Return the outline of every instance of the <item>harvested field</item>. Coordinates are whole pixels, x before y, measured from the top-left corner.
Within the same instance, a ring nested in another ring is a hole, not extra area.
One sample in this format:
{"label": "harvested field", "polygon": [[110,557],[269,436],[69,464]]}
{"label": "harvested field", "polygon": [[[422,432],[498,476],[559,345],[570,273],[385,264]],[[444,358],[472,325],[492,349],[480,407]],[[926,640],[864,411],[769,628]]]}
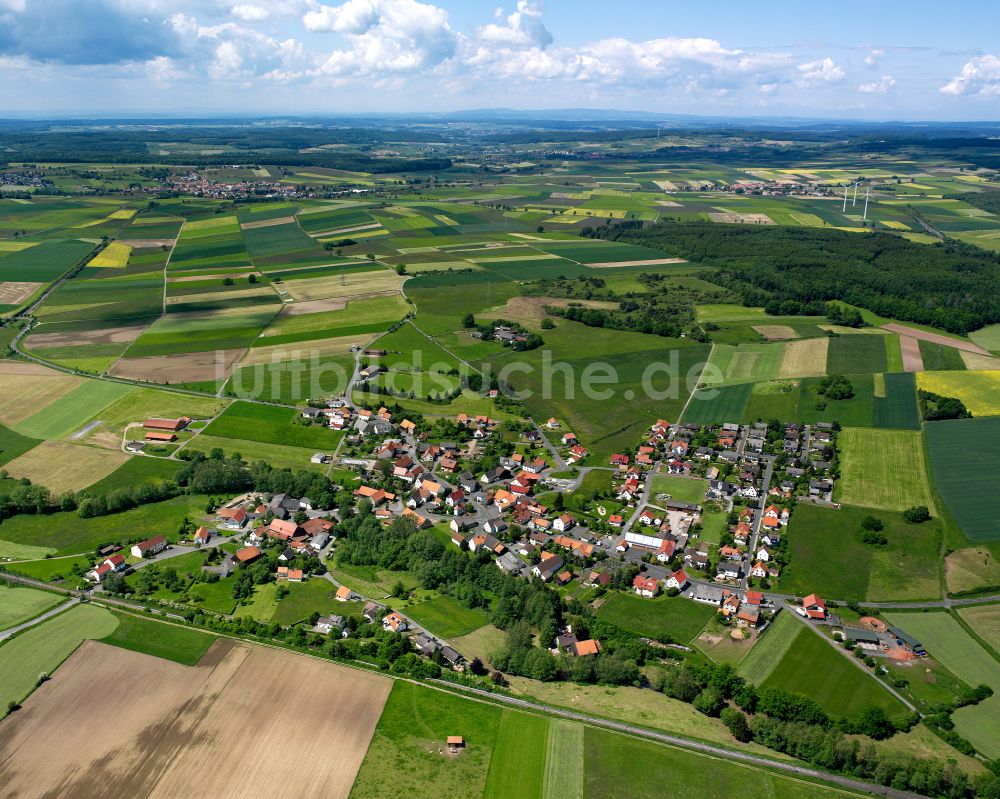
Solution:
{"label": "harvested field", "polygon": [[4,282],[0,282],[0,305],[19,305],[45,284],[37,282],[15,281],[8,281]]}
{"label": "harvested field", "polygon": [[[0,366],[0,378],[5,390],[0,393],[0,423],[10,426],[18,423],[38,412],[79,386],[84,381],[80,378],[60,373],[32,364],[13,362],[3,362]],[[17,367],[32,367],[32,370],[18,371]]]}
{"label": "harvested field", "polygon": [[945,575],[947,588],[950,593],[970,591],[1000,585],[1000,560],[993,548],[983,545],[960,549],[948,555],[945,560]]}
{"label": "harvested field", "polygon": [[785,325],[752,325],[751,328],[757,332],[768,340],[778,340],[797,339],[800,337],[797,331],[790,327]]}
{"label": "harvested field", "polygon": [[325,236],[334,236],[374,229],[382,227],[382,224],[378,222],[364,224],[350,227],[342,228],[311,234],[316,237]]}
{"label": "harvested field", "polygon": [[967,370],[989,370],[991,371],[1000,370],[1000,359],[993,356],[986,356],[962,350],[960,353],[962,360]]}
{"label": "harvested field", "polygon": [[341,355],[349,353],[353,344],[365,344],[375,337],[376,333],[364,333],[364,334],[273,345],[251,348],[244,359],[239,363],[239,367],[252,366],[287,361],[294,358],[307,360],[314,355],[320,356]]}
{"label": "harvested field", "polygon": [[25,339],[25,346],[29,349],[41,349],[72,346],[79,346],[91,344],[114,344],[129,343],[136,339],[146,327],[145,325],[135,325],[131,326],[109,327],[100,329],[65,332],[39,333],[32,333]]}
{"label": "harvested field", "polygon": [[284,297],[286,292],[293,300],[299,302],[339,297],[373,296],[398,292],[404,279],[393,271],[387,269],[379,272],[346,273],[316,278],[300,279],[283,283],[278,289]]}
{"label": "harvested field", "polygon": [[295,216],[287,216],[242,223],[240,225],[241,229],[246,230],[268,227],[287,224],[291,224],[295,222]]}
{"label": "harvested field", "polygon": [[243,289],[233,289],[191,294],[180,294],[167,297],[166,302],[168,306],[193,302],[204,303],[218,300],[229,301],[236,301],[249,297],[270,297],[277,302],[277,298],[271,288],[265,285]]}
{"label": "harvested field", "polygon": [[105,477],[127,461],[130,456],[118,451],[59,441],[44,441],[37,446],[6,464],[5,468],[13,478],[28,477],[33,484],[45,486],[55,495],[68,491],[78,491]]}
{"label": "harvested field", "polygon": [[[257,270],[237,270],[235,271],[229,271],[213,272],[210,278],[215,279],[223,280],[228,277],[235,280],[247,278],[249,275],[261,276],[261,272]],[[180,276],[168,275],[167,280],[168,284],[182,283],[187,282],[198,282],[206,280],[205,274],[196,275]]]}
{"label": "harvested field", "polygon": [[687,263],[687,259],[677,258],[659,258],[655,259],[624,261],[592,263],[586,265],[592,268],[634,267]]}
{"label": "harvested field", "polygon": [[294,302],[285,304],[281,311],[281,316],[302,315],[330,311],[342,310],[347,307],[348,302],[348,298],[330,298],[322,300],[315,300],[304,302]]}
{"label": "harvested field", "polygon": [[150,249],[164,247],[172,247],[176,239],[118,239],[117,241],[122,244],[128,246],[133,249]]}
{"label": "harvested field", "polygon": [[981,347],[971,341],[963,340],[940,334],[928,332],[896,323],[882,325],[883,329],[896,333],[902,336],[907,336],[953,348],[983,355],[990,354]]}
{"label": "harvested field", "polygon": [[228,377],[245,353],[247,349],[228,349],[224,350],[118,359],[108,370],[109,375],[155,382],[172,384],[220,380]]}
{"label": "harvested field", "polygon": [[911,336],[904,336],[900,335],[899,339],[904,371],[911,372],[919,372],[923,371],[924,367],[922,356],[919,347],[919,339]]}
{"label": "harvested field", "polygon": [[545,306],[564,308],[571,304],[580,305],[589,308],[612,310],[619,308],[619,303],[606,301],[566,299],[547,297],[525,297],[517,296],[509,299],[506,304],[486,311],[478,315],[484,319],[500,318],[538,326],[547,315],[544,310]]}
{"label": "harvested field", "polygon": [[826,375],[826,369],[829,341],[827,337],[792,341],[786,344],[778,375],[781,378],[820,376]]}
{"label": "harvested field", "polygon": [[[23,798],[49,795],[157,797],[235,797],[287,793],[294,796],[348,797],[392,684],[385,678],[278,651],[218,641],[195,667],[87,641],[62,665],[55,678],[33,694],[18,714],[7,722],[0,737],[0,760],[5,766],[5,791]],[[290,758],[281,742],[294,741],[298,756]],[[310,690],[288,691],[288,685],[308,685]]]}
{"label": "harvested field", "polygon": [[736,224],[756,224],[775,225],[774,221],[766,214],[758,213],[741,213],[728,212],[709,212],[708,216],[714,222]]}

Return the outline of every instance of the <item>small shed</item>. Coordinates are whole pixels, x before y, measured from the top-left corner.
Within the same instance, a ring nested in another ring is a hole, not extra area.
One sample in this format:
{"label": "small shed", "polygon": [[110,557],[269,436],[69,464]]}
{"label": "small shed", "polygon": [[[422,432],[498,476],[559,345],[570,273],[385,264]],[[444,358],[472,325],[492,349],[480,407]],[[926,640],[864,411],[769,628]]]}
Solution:
{"label": "small shed", "polygon": [[447,736],[447,744],[451,752],[455,753],[459,750],[464,748],[466,744],[465,745],[464,737],[460,736]]}

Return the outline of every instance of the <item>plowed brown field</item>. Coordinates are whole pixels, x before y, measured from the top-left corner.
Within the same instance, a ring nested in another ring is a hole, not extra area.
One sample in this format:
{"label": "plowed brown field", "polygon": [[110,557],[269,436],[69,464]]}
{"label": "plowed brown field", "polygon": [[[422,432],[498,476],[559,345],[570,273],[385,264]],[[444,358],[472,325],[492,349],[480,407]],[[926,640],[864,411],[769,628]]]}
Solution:
{"label": "plowed brown field", "polygon": [[392,684],[386,678],[283,652],[220,639],[194,668],[88,640],[15,713],[0,725],[0,772],[5,776],[0,794],[22,798],[49,796],[110,797],[245,797],[249,796],[348,797]]}

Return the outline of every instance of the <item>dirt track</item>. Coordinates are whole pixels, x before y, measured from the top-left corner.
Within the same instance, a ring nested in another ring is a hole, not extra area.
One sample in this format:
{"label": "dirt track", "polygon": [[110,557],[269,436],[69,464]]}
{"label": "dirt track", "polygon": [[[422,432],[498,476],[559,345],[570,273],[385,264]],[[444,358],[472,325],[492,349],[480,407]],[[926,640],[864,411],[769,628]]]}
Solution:
{"label": "dirt track", "polygon": [[52,796],[107,797],[244,797],[249,796],[348,797],[392,684],[388,679],[308,658],[228,641],[217,641],[195,668],[90,641],[84,643],[24,705],[23,709],[0,725],[0,771],[4,776],[2,795],[23,798]]}
{"label": "dirt track", "polygon": [[987,351],[970,341],[964,341],[947,336],[923,331],[903,325],[893,323],[884,325],[882,329],[899,334],[901,338],[906,337],[935,343],[947,347],[982,355],[990,355]]}

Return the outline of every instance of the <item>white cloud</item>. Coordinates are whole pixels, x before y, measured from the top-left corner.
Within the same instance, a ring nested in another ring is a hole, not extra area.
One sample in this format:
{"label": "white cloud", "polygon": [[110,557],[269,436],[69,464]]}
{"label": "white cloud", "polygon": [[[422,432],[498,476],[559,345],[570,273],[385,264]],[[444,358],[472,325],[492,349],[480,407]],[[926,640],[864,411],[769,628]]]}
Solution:
{"label": "white cloud", "polygon": [[232,16],[245,22],[259,22],[268,19],[270,15],[268,9],[252,4],[238,4],[231,8],[230,13]]}
{"label": "white cloud", "polygon": [[879,80],[859,85],[858,90],[863,93],[884,95],[889,93],[895,85],[896,81],[892,76],[887,75],[883,75]]}
{"label": "white cloud", "polygon": [[879,65],[879,60],[884,54],[884,49],[872,49],[864,59],[864,63],[869,69],[874,69]]}
{"label": "white cloud", "polygon": [[302,17],[306,29],[312,32],[337,32],[346,38],[350,48],[333,50],[320,60],[318,74],[361,77],[383,73],[412,72],[434,68],[454,56],[461,37],[449,26],[447,13],[439,7],[416,0],[349,0],[338,6],[316,5]]}
{"label": "white cloud", "polygon": [[840,81],[845,77],[844,70],[835,64],[831,58],[827,57],[822,59],[798,65],[797,69],[799,74],[799,86],[806,87]]}
{"label": "white cloud", "polygon": [[1000,95],[1000,58],[993,55],[986,55],[981,57],[973,58],[964,65],[960,73],[939,90],[944,93],[959,96],[968,96],[991,97]]}
{"label": "white cloud", "polygon": [[[537,47],[543,49],[553,42],[553,37],[541,21],[543,7],[541,2],[530,2],[530,0],[518,0],[516,10],[506,17],[506,24],[489,24],[480,28],[475,36],[482,41],[509,47]],[[498,9],[497,19],[502,18],[502,9]]]}

